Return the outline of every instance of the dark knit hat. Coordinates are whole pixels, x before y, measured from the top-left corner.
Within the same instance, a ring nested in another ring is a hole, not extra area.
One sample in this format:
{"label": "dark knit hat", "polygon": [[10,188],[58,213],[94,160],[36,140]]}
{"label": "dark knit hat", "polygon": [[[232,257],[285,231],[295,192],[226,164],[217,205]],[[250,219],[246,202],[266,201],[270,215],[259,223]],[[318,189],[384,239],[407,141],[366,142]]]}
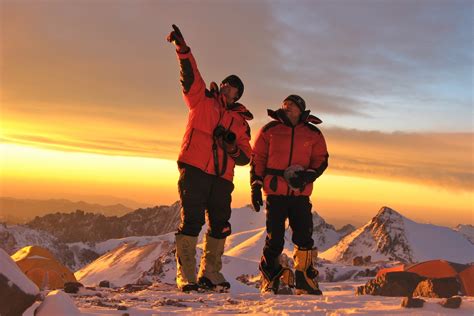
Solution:
{"label": "dark knit hat", "polygon": [[240,78],[238,76],[234,75],[229,75],[229,76],[225,78],[222,82],[224,85],[224,83],[228,83],[231,86],[238,89],[238,99],[234,101],[236,101],[242,97],[244,90],[244,85]]}
{"label": "dark knit hat", "polygon": [[289,101],[287,100],[294,102],[298,107],[301,111],[302,112],[304,112],[306,108],[306,105],[304,99],[297,95],[290,95],[283,101]]}

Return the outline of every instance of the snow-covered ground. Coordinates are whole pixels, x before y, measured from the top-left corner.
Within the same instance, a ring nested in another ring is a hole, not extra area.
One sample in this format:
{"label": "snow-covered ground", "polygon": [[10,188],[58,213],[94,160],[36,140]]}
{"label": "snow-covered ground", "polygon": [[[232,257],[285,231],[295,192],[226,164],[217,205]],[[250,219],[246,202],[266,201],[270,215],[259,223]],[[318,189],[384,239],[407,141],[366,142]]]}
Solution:
{"label": "snow-covered ground", "polygon": [[[402,298],[398,297],[363,296],[354,296],[354,289],[365,282],[342,282],[340,283],[321,283],[324,296],[298,295],[278,295],[254,293],[180,293],[175,290],[174,285],[160,284],[155,284],[145,289],[134,292],[127,292],[123,290],[100,288],[94,290],[83,290],[78,294],[71,294],[72,299],[83,315],[122,315],[126,312],[130,315],[165,315],[170,314],[185,315],[229,314],[276,315],[347,315],[351,314],[364,315],[474,315],[474,297],[464,297],[461,307],[457,309],[450,309],[444,308],[438,304],[442,299],[427,299],[423,308],[409,309],[400,306]],[[75,311],[72,307],[67,308],[67,302],[58,305],[58,309]],[[23,316],[32,316],[37,303],[26,312]],[[49,313],[48,316],[55,316],[60,314]],[[54,306],[47,309],[54,312]]]}

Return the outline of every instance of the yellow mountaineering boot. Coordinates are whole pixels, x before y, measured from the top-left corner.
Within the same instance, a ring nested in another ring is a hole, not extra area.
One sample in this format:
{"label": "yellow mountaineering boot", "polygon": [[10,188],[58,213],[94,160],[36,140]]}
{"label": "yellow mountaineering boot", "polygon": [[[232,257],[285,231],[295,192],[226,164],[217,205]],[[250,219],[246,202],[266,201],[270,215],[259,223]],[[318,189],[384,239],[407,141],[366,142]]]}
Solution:
{"label": "yellow mountaineering boot", "polygon": [[177,276],[176,280],[177,286],[182,292],[197,291],[198,287],[196,280],[196,248],[198,237],[193,236],[189,236],[181,234],[176,234],[176,252],[177,272]]}
{"label": "yellow mountaineering boot", "polygon": [[305,250],[300,250],[295,245],[294,257],[293,255],[295,269],[296,287],[296,294],[302,294],[323,295],[315,278],[318,276],[318,271],[312,266],[313,257],[316,258],[317,256],[317,249]]}
{"label": "yellow mountaineering boot", "polygon": [[263,256],[260,263],[259,268],[261,274],[261,278],[260,293],[287,294],[294,294],[293,290],[295,282],[295,277],[292,270],[287,267],[283,267],[277,260],[272,264],[268,264],[264,256]]}
{"label": "yellow mountaineering boot", "polygon": [[198,283],[201,288],[209,290],[217,290],[224,291],[230,289],[230,283],[226,281],[226,280],[221,272],[222,266],[222,260],[221,258],[224,252],[224,249],[226,238],[221,239],[217,239],[210,236],[206,235],[204,239],[204,243],[203,254],[201,258],[200,269],[198,275]]}

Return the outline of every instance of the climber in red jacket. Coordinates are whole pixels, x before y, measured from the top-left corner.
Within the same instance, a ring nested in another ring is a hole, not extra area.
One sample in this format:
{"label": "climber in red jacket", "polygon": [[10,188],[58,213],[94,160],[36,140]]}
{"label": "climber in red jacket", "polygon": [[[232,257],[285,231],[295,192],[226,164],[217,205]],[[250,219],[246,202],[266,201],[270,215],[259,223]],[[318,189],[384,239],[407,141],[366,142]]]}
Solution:
{"label": "climber in red jacket", "polygon": [[[183,291],[197,290],[199,287],[207,289],[228,289],[230,285],[220,271],[222,267],[221,257],[224,251],[225,239],[232,233],[229,221],[231,214],[231,194],[234,188],[233,179],[235,165],[245,165],[249,163],[251,155],[250,136],[250,128],[246,120],[252,120],[252,114],[241,104],[237,102],[243,94],[244,86],[239,77],[232,75],[225,78],[218,88],[216,83],[212,82],[208,90],[198,70],[196,62],[178,27],[173,24],[173,30],[166,39],[175,45],[179,64],[184,100],[189,109],[187,125],[178,159],[178,166],[180,173],[178,185],[181,202],[181,221],[176,235],[177,287]],[[209,228],[205,236],[203,254],[198,275],[196,277],[196,248],[198,236],[205,221],[207,212]]]}
{"label": "climber in red jacket", "polygon": [[313,189],[313,182],[324,172],[328,165],[328,154],[325,140],[322,133],[315,125],[323,122],[306,110],[306,103],[300,96],[290,95],[283,101],[282,108],[276,111],[268,110],[268,114],[273,120],[262,128],[257,136],[253,149],[251,168],[251,179],[252,201],[253,207],[257,212],[263,204],[261,188],[267,197],[266,202],[266,223],[267,235],[261,262],[259,267],[263,277],[262,291],[270,291],[277,292],[279,280],[284,270],[279,262],[279,257],[284,247],[285,222],[288,218],[293,233],[292,240],[295,245],[294,255],[296,286],[296,293],[322,294],[316,281],[317,271],[312,264],[313,258],[317,257],[317,250],[313,248],[314,242],[312,238],[313,224],[311,211],[312,207],[309,197]]}

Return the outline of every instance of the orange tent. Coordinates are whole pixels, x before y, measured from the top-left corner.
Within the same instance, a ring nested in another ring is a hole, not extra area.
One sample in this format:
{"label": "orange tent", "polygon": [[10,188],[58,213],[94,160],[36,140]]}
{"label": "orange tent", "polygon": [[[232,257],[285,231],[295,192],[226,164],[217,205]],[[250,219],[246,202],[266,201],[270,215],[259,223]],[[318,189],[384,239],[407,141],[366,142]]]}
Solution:
{"label": "orange tent", "polygon": [[77,281],[73,273],[66,267],[57,261],[53,255],[46,249],[36,246],[28,246],[19,250],[11,256],[12,258],[27,277],[33,281],[40,289],[54,289],[63,288],[65,282],[77,282]]}
{"label": "orange tent", "polygon": [[376,278],[388,272],[403,271],[412,272],[424,277],[431,278],[437,278],[456,277],[461,285],[461,290],[464,295],[470,296],[474,296],[474,265],[463,264],[455,263],[443,260],[432,260],[410,265],[400,265],[389,268],[379,270],[376,276]]}

